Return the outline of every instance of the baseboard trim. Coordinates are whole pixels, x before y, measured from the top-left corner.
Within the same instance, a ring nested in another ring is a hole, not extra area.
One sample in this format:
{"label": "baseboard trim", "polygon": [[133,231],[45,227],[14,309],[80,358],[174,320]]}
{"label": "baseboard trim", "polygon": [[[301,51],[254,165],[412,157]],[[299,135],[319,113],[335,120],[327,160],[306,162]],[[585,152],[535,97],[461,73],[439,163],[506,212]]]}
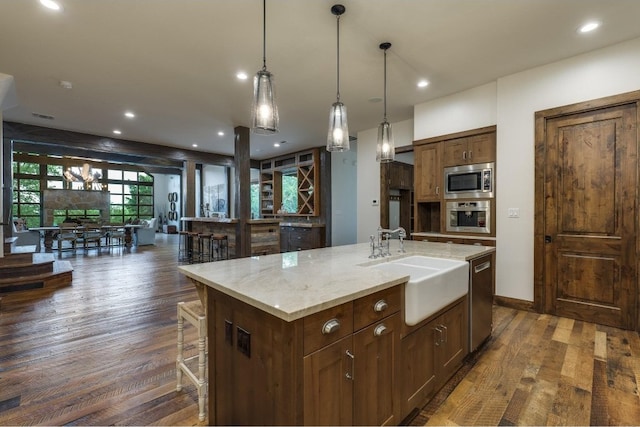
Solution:
{"label": "baseboard trim", "polygon": [[493,299],[494,304],[510,308],[532,312],[536,312],[534,306],[534,302],[513,298],[495,295]]}

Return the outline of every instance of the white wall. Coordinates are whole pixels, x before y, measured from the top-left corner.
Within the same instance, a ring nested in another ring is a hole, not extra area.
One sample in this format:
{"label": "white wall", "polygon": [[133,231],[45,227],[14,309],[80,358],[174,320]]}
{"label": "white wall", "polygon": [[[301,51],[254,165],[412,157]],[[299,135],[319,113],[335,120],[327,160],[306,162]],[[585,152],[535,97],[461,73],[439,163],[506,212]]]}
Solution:
{"label": "white wall", "polygon": [[332,186],[331,197],[331,221],[332,231],[331,242],[332,246],[336,246],[357,243],[357,201],[354,196],[357,192],[357,173],[358,165],[357,160],[358,142],[350,142],[350,151],[344,152],[335,152],[331,153],[331,182]]}
{"label": "white wall", "polygon": [[[496,294],[533,302],[534,143],[534,113],[537,111],[640,89],[640,38],[599,50],[501,78],[497,82],[416,106],[414,112],[416,139],[420,139],[497,124],[497,172],[496,176],[497,204],[496,208],[497,261]],[[507,208],[520,208],[520,218],[507,218]]]}
{"label": "white wall", "polygon": [[427,103],[419,104],[414,107],[414,132],[415,140],[419,140],[492,125],[496,125],[496,83],[492,82],[469,90],[431,101]]}
{"label": "white wall", "polygon": [[[376,160],[377,128],[358,133],[357,168],[357,243],[369,242],[369,236],[375,232],[380,223],[380,165]],[[414,120],[408,120],[392,124],[395,147],[411,145],[414,139]]]}
{"label": "white wall", "polygon": [[[154,217],[158,217],[161,213],[165,218],[170,208],[170,203],[168,200],[168,194],[170,193],[177,192],[180,198],[180,175],[153,174],[154,180]],[[183,215],[180,210],[182,205],[180,199],[176,204],[176,209],[178,213],[178,218]],[[168,225],[179,226],[179,221],[174,220],[172,221],[168,221]]]}

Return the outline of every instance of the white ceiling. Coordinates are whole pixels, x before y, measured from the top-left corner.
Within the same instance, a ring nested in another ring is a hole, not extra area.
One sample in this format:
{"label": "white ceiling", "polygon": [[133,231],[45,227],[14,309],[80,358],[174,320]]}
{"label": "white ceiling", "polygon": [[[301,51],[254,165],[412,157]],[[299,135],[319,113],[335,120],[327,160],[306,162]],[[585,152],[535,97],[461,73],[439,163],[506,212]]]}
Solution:
{"label": "white ceiling", "polygon": [[[14,76],[19,106],[3,111],[5,120],[112,137],[115,128],[124,132],[118,138],[193,149],[233,155],[233,127],[249,125],[253,74],[262,67],[262,2],[258,0],[60,0],[65,10],[57,13],[42,7],[37,0],[0,0],[0,72]],[[279,135],[251,135],[251,155],[255,160],[325,144],[329,109],[336,97],[336,19],[329,9],[337,2],[347,7],[340,21],[341,43],[341,99],[348,107],[350,134],[375,127],[382,120],[383,54],[378,45],[386,40],[394,44],[388,53],[388,119],[392,123],[412,118],[413,105],[493,81],[500,77],[640,36],[640,0],[267,0],[267,69],[275,74],[281,123]],[[575,30],[586,21],[595,19],[603,24],[596,32],[582,35]],[[240,82],[234,75],[244,70],[251,78]],[[420,77],[431,83],[422,90],[415,86]],[[138,115],[133,121],[122,116],[127,109]],[[54,121],[34,117],[32,113],[55,116]],[[73,89],[62,88],[59,81],[70,81]],[[278,141],[287,141],[278,150],[272,146]]]}

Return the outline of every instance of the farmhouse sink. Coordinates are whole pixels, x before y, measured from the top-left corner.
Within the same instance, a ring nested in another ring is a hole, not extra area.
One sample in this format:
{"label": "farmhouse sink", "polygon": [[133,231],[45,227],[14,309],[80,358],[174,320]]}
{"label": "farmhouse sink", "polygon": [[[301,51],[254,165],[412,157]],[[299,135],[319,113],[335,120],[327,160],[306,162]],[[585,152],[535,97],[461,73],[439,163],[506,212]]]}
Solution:
{"label": "farmhouse sink", "polygon": [[405,288],[405,323],[410,326],[417,324],[464,295],[468,293],[469,267],[468,262],[421,256],[411,256],[375,265],[371,267],[396,274],[409,275],[410,278]]}

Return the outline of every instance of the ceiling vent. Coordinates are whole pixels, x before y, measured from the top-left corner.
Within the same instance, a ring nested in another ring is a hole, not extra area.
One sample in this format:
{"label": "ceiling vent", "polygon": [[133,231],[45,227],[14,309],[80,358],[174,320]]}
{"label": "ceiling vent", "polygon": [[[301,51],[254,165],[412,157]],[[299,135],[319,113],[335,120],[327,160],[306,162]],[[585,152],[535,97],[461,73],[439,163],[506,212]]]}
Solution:
{"label": "ceiling vent", "polygon": [[55,120],[55,117],[51,115],[44,114],[33,112],[32,111],[32,116],[36,118],[50,120]]}

